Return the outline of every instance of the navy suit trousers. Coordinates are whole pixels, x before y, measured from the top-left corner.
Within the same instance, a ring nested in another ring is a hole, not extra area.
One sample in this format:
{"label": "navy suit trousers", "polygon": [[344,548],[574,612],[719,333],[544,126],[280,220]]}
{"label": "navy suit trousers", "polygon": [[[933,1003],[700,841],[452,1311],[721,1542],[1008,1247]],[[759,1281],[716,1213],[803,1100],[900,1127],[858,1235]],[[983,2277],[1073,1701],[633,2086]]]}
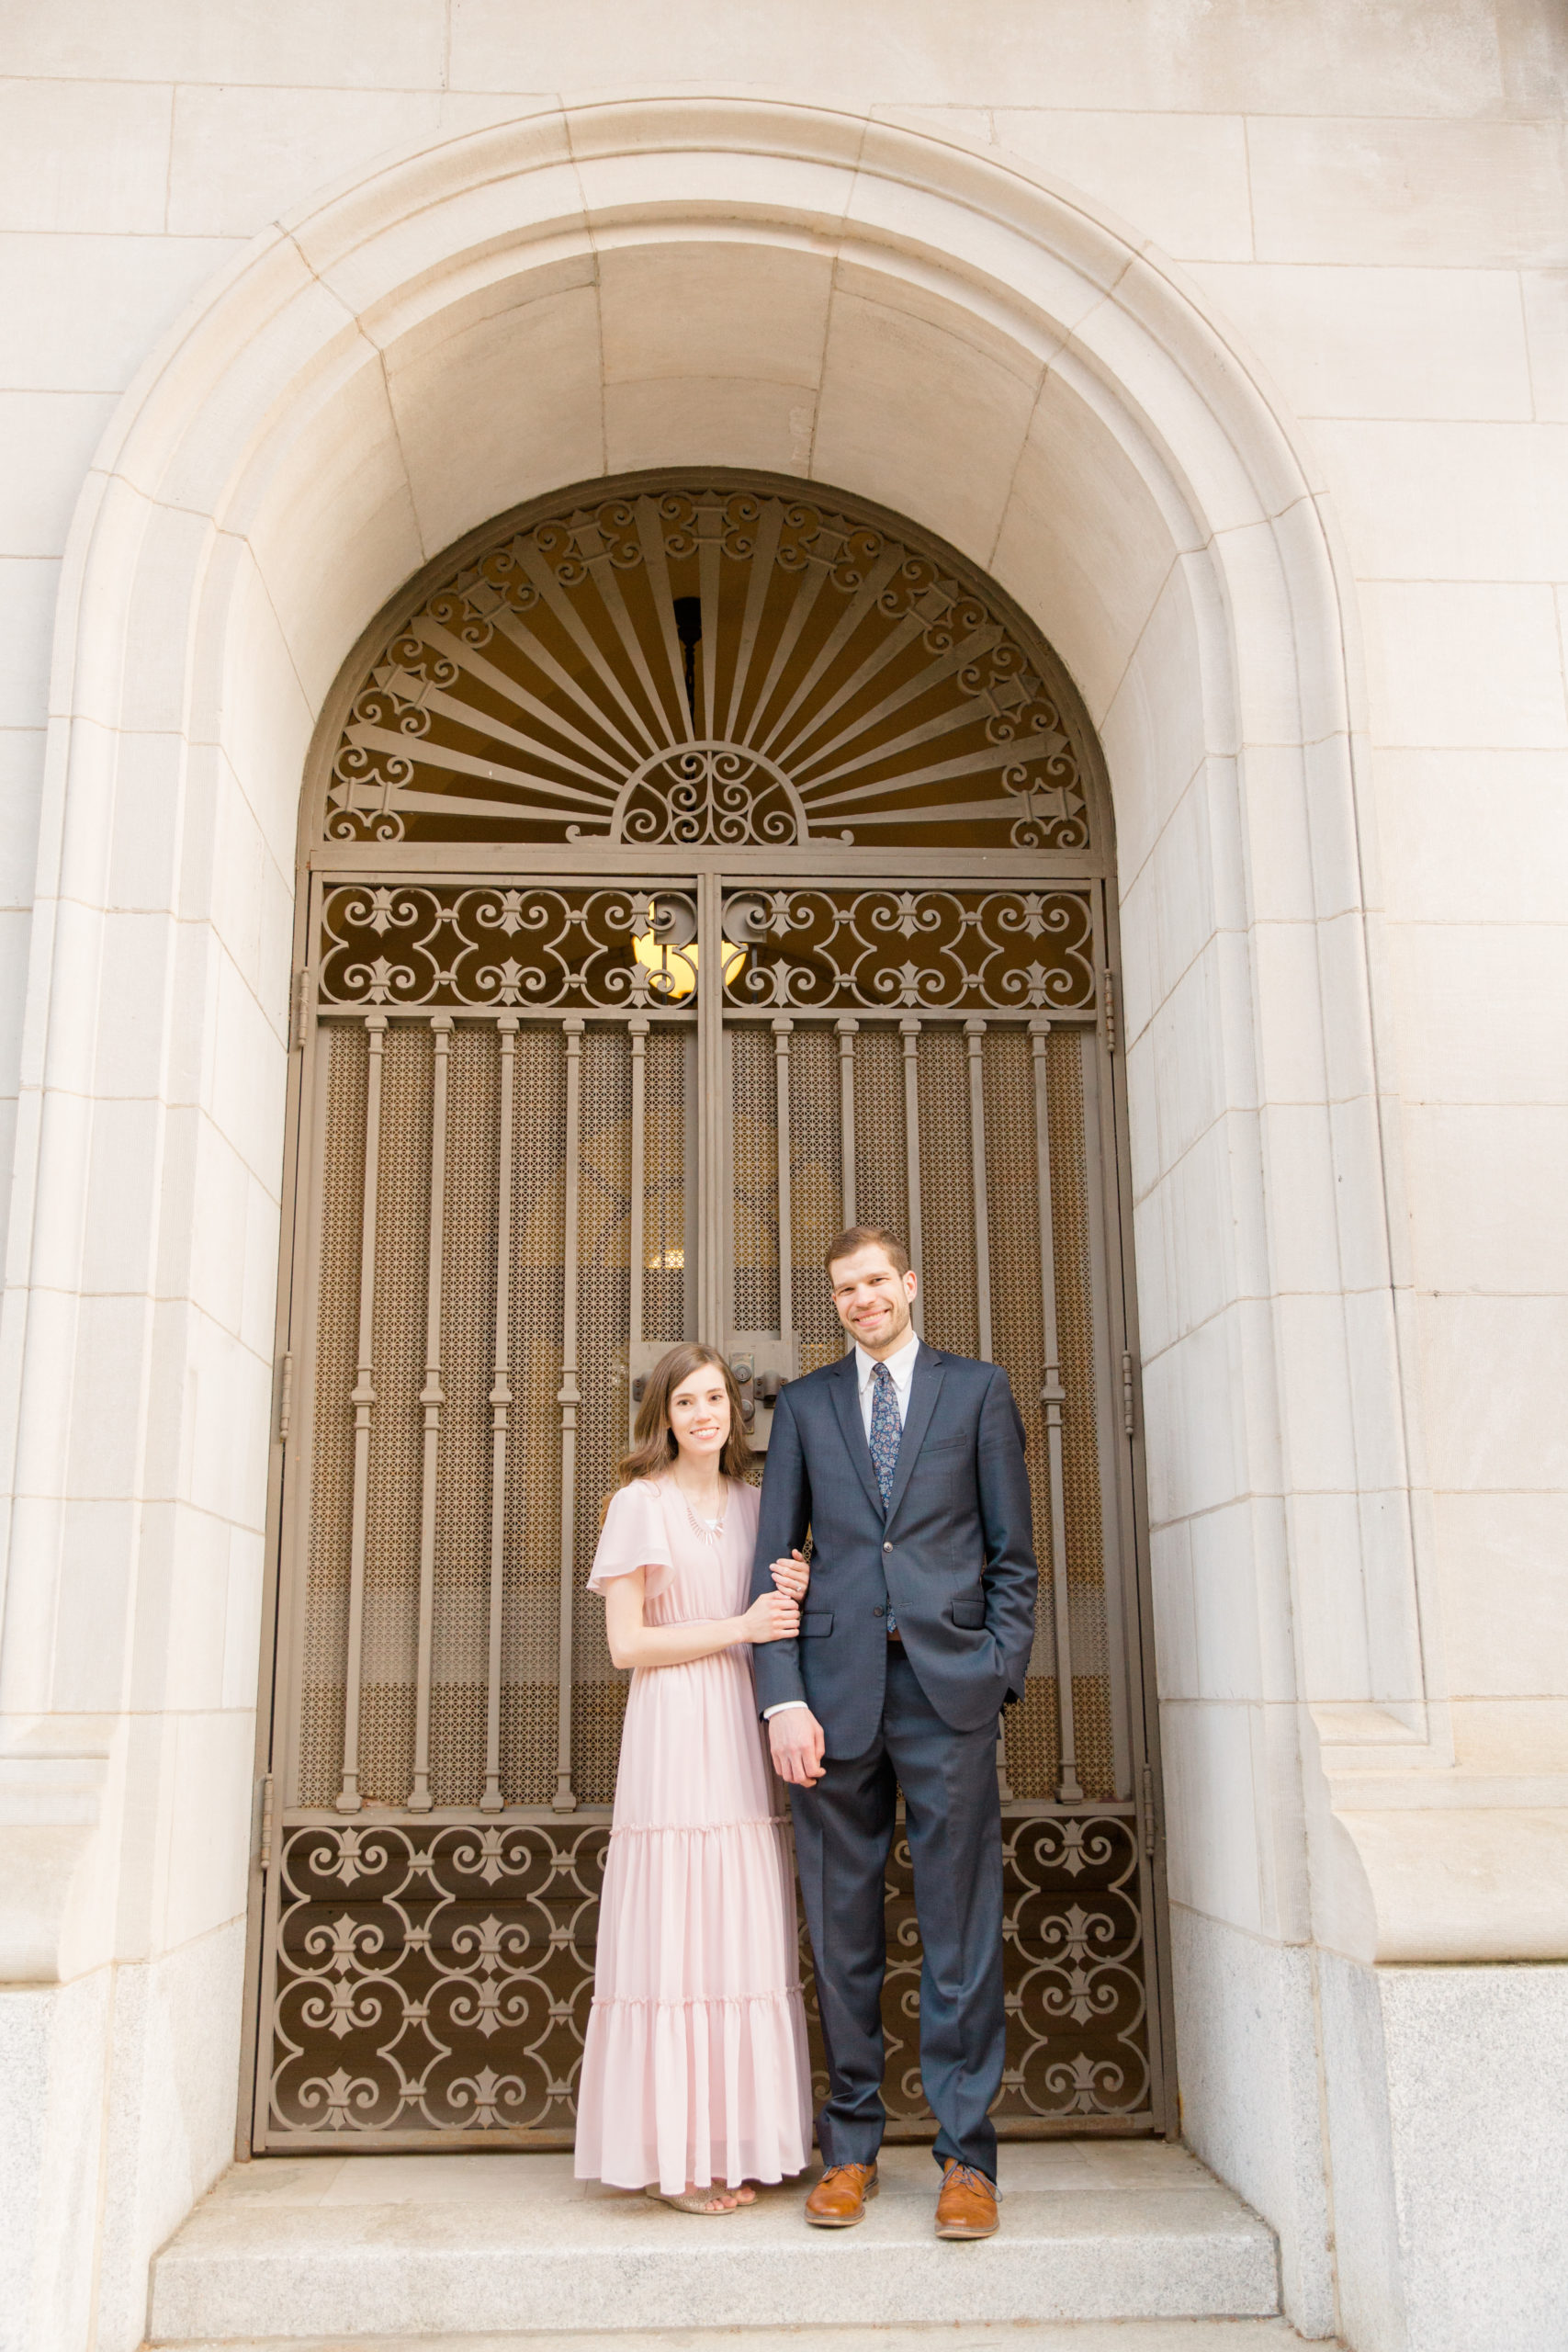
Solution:
{"label": "navy suit trousers", "polygon": [[994,1720],[976,1730],[955,1731],[935,1713],[900,1645],[889,1644],[884,1710],[876,1739],[861,1757],[827,1759],[822,1781],[792,1790],[797,1863],[812,1945],[830,2088],[817,2125],[825,2164],[873,2162],[886,2122],[881,1996],[886,1963],[885,1876],[901,1786],[924,1956],[920,1990],[920,2068],[925,2095],[939,2123],[935,2156],[968,2163],[995,2181],[997,2139],[988,2111],[1000,2086],[1006,2042],[1002,1956],[1002,1863]]}

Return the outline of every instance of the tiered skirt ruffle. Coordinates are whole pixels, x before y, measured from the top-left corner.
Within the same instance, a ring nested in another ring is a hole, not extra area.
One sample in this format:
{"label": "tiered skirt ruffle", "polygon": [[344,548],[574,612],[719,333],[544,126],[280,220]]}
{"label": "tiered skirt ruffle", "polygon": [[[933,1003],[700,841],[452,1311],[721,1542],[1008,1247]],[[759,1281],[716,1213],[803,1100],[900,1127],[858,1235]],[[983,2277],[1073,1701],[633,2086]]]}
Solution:
{"label": "tiered skirt ruffle", "polygon": [[631,2189],[651,2183],[672,2194],[686,2185],[776,2180],[802,2170],[810,2157],[810,2108],[789,1845],[783,1822],[761,1816],[705,1826],[617,1825],[612,1834],[602,1906],[596,1983],[578,2097],[577,2174]]}

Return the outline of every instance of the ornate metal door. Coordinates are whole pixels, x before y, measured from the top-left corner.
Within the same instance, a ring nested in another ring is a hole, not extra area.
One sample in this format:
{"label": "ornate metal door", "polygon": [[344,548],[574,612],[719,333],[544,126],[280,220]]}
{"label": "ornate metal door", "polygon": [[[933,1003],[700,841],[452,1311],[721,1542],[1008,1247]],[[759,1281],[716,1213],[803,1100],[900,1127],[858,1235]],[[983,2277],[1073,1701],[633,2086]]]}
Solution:
{"label": "ornate metal door", "polygon": [[[624,1693],[584,1580],[642,1374],[672,1340],[713,1337],[737,1363],[760,1447],[779,1383],[840,1351],[820,1252],[844,1223],[883,1222],[909,1236],[928,1339],[1007,1364],[1026,1418],[1042,1570],[1040,1628],[1027,1690],[998,1749],[1008,1845],[1009,2066],[998,2120],[1013,2132],[1163,2130],[1168,2063],[1116,1068],[1109,822],[1091,735],[1052,658],[993,590],[890,518],[721,477],[643,482],[492,530],[382,625],[345,675],[304,820],[296,1012],[295,1216],[283,1286],[275,1482],[278,1572],[258,1801],[251,2141],[257,2149],[560,2143],[570,2138]],[[889,2107],[906,2136],[928,2129],[916,2062],[919,1954],[903,1855],[889,1880]]]}

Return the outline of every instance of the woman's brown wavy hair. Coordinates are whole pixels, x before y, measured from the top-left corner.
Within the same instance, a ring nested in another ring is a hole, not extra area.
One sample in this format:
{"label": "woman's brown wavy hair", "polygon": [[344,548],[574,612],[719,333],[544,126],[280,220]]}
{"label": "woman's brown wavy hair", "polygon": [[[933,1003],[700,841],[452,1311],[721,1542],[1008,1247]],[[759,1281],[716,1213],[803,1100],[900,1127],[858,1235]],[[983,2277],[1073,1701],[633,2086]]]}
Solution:
{"label": "woman's brown wavy hair", "polygon": [[726,1360],[715,1350],[699,1343],[682,1343],[666,1351],[649,1376],[634,1428],[634,1444],[619,1464],[619,1483],[623,1486],[637,1478],[654,1478],[665,1472],[677,1457],[678,1448],[670,1422],[669,1403],[672,1392],[700,1368],[710,1364],[721,1373],[729,1401],[730,1429],[719,1459],[722,1476],[738,1482],[745,1480],[755,1461],[743,1425],[741,1402],[734,1374]]}

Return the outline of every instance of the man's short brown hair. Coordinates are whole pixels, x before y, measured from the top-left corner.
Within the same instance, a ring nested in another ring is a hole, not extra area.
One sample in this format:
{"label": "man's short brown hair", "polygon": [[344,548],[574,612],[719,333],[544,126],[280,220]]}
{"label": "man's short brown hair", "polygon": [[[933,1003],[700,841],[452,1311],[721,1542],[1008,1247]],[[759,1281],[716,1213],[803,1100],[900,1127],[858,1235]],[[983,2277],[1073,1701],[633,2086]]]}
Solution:
{"label": "man's short brown hair", "polygon": [[833,1265],[853,1255],[864,1247],[876,1246],[885,1252],[897,1273],[902,1277],[910,1272],[910,1261],[908,1250],[902,1240],[889,1230],[876,1227],[857,1225],[840,1233],[829,1245],[825,1254],[824,1264],[830,1282]]}

